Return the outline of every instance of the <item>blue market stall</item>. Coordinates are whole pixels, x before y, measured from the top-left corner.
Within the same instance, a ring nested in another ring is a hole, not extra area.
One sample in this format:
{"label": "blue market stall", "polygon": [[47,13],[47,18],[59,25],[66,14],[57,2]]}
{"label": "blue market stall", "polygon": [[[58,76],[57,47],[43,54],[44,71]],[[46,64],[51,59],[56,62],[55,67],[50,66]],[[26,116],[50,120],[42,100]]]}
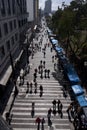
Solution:
{"label": "blue market stall", "polygon": [[54,39],[50,40],[52,41],[52,44],[58,44],[58,40]]}
{"label": "blue market stall", "polygon": [[58,58],[60,58],[64,55],[65,55],[63,48],[59,47],[61,46],[56,46],[55,48]]}
{"label": "blue market stall", "polygon": [[68,73],[67,75],[69,80],[71,84],[75,84],[80,83],[80,80],[76,73]]}
{"label": "blue market stall", "polygon": [[[78,116],[77,116],[78,122],[76,122],[76,120],[74,121],[74,125],[76,129],[78,128],[79,130],[87,130],[87,100],[86,97],[84,95],[77,96],[77,101],[80,107],[79,107],[79,111],[77,113]],[[79,118],[78,117],[79,117]],[[78,123],[79,122],[79,123]]]}
{"label": "blue market stall", "polygon": [[72,64],[69,63],[64,66],[64,70],[66,74],[68,79],[72,85],[74,85],[81,82]]}
{"label": "blue market stall", "polygon": [[87,107],[87,101],[85,96],[83,95],[79,95],[81,96],[77,96],[76,98],[81,108],[82,107]]}
{"label": "blue market stall", "polygon": [[55,49],[56,46],[58,46],[58,40],[57,40],[53,38],[54,39],[50,39],[51,42],[54,49]]}
{"label": "blue market stall", "polygon": [[63,51],[64,51],[62,47],[57,47],[59,46],[55,47],[56,52],[59,53],[63,53]]}
{"label": "blue market stall", "polygon": [[83,88],[79,85],[75,85],[71,86],[71,87],[75,96],[78,96],[84,94],[84,92]]}

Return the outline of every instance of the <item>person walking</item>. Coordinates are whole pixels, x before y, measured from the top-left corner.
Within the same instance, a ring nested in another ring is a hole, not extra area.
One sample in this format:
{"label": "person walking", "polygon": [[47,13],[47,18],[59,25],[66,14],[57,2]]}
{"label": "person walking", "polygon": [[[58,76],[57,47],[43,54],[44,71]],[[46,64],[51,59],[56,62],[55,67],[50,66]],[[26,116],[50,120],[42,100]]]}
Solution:
{"label": "person walking", "polygon": [[52,50],[52,46],[50,49],[51,53],[53,49]]}
{"label": "person walking", "polygon": [[42,118],[41,122],[42,126],[41,124],[41,130],[44,130],[44,126],[45,120],[46,119]]}
{"label": "person walking", "polygon": [[18,90],[17,86],[15,85],[14,97],[15,98],[18,94],[19,91]]}
{"label": "person walking", "polygon": [[52,62],[54,62],[54,56],[52,56]]}
{"label": "person walking", "polygon": [[32,106],[31,115],[33,119],[35,112],[34,107],[35,109],[35,104],[36,103],[32,102]]}
{"label": "person walking", "polygon": [[40,71],[41,67],[39,64],[38,68],[38,72],[40,75]]}
{"label": "person walking", "polygon": [[50,126],[52,126],[52,122],[50,118],[51,118],[50,114],[47,115],[48,121],[48,126],[52,127]]}
{"label": "person walking", "polygon": [[30,86],[30,93],[32,93],[32,89],[33,85],[31,81]]}
{"label": "person walking", "polygon": [[40,97],[41,97],[43,93],[43,88],[41,84],[40,86]]}
{"label": "person walking", "polygon": [[29,82],[27,82],[27,87],[26,94],[29,93]]}
{"label": "person walking", "polygon": [[45,61],[43,61],[43,66],[45,69]]}
{"label": "person walking", "polygon": [[47,78],[47,69],[45,69],[44,72],[44,77]]}
{"label": "person walking", "polygon": [[48,74],[48,78],[50,78],[49,73],[50,75],[50,70],[48,68],[47,72]]}
{"label": "person walking", "polygon": [[42,59],[40,62],[40,65],[42,65]]}
{"label": "person walking", "polygon": [[54,63],[54,69],[56,72],[56,63]]}
{"label": "person walking", "polygon": [[55,116],[56,112],[56,101],[55,98],[52,102],[53,106],[53,113]]}
{"label": "person walking", "polygon": [[40,78],[43,79],[43,69],[41,69],[41,74]]}
{"label": "person walking", "polygon": [[66,112],[67,110],[69,120],[71,121],[71,110],[73,106],[73,104],[71,102],[67,109]]}
{"label": "person walking", "polygon": [[37,91],[37,82],[34,83],[35,88],[34,92],[36,95]]}
{"label": "person walking", "polygon": [[39,117],[37,117],[35,122],[37,123],[37,130],[40,130],[40,126],[41,120]]}
{"label": "person walking", "polygon": [[60,101],[59,108],[59,112],[61,119],[63,116],[63,111],[62,113],[63,106],[61,102]]}
{"label": "person walking", "polygon": [[45,59],[46,52],[44,50],[44,57]]}
{"label": "person walking", "polygon": [[58,112],[59,114],[59,110],[60,108],[59,107],[60,103],[61,103],[59,99],[58,98],[57,104]]}
{"label": "person walking", "polygon": [[48,115],[51,117],[52,110],[51,107],[48,111]]}
{"label": "person walking", "polygon": [[35,70],[34,70],[36,74],[37,77],[37,73],[38,71],[36,67]]}
{"label": "person walking", "polygon": [[34,80],[32,81],[36,82],[37,75],[35,71],[33,75],[34,76]]}

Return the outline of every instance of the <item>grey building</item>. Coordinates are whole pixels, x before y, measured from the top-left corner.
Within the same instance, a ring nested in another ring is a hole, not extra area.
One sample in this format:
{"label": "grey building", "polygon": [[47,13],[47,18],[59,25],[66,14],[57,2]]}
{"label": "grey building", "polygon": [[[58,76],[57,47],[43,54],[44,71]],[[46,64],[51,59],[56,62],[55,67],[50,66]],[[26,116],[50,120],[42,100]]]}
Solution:
{"label": "grey building", "polygon": [[52,5],[52,1],[51,0],[47,0],[46,2],[45,0],[45,4],[44,13],[46,14],[50,14],[51,13]]}
{"label": "grey building", "polygon": [[27,0],[27,10],[29,13],[28,22],[30,22],[34,24],[37,24],[38,22],[38,17],[39,13],[38,15],[39,7],[39,0]]}
{"label": "grey building", "polygon": [[28,15],[27,11],[26,0],[0,0],[0,85],[6,85],[7,82],[12,72],[11,61],[11,57],[13,60],[13,64],[14,64],[16,59],[19,55],[21,51],[21,49],[20,47],[24,39],[25,34],[27,27],[27,19]]}

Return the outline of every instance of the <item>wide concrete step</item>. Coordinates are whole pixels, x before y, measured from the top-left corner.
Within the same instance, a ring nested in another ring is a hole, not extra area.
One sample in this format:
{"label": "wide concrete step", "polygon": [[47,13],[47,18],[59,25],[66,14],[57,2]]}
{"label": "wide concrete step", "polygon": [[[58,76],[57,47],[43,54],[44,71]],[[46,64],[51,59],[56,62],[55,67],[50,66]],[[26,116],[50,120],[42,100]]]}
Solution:
{"label": "wide concrete step", "polygon": [[[29,112],[30,113],[32,109],[33,108],[24,109],[26,108],[23,109],[22,107],[22,109],[17,107],[15,108],[14,106],[14,110],[13,108],[12,113],[15,112]],[[38,112],[43,113],[48,111],[48,109],[46,108],[35,108],[34,111],[35,109],[35,113],[40,113]],[[65,108],[66,109],[62,109],[62,112],[65,113],[67,109]],[[56,110],[57,110],[57,109],[56,108]]]}
{"label": "wide concrete step", "polygon": [[[39,103],[41,102],[37,103],[36,102],[35,100],[35,107],[39,107],[37,108],[42,107],[49,107],[53,106],[51,102],[49,102],[49,103],[45,101],[42,103],[43,102]],[[31,107],[31,105],[32,101],[29,102],[31,103],[25,103],[27,102],[23,103],[20,102],[20,103],[15,102],[14,105],[14,107]],[[62,107],[68,107],[70,105],[66,103],[62,105],[64,106]],[[51,104],[50,105],[50,103],[51,103]]]}
{"label": "wide concrete step", "polygon": [[[26,123],[33,123],[35,121],[35,117],[31,118],[14,118],[12,119],[12,123],[15,123],[13,122],[18,123],[23,123],[21,122]],[[64,122],[64,124],[69,123],[69,120],[67,119],[61,118],[57,118],[51,117],[52,122],[55,123],[60,123]],[[46,117],[45,120],[46,123],[48,121]]]}
{"label": "wide concrete step", "polygon": [[[14,128],[14,130],[35,130],[37,129],[31,128]],[[57,128],[55,129],[56,128],[52,126],[51,130],[52,129],[53,130],[72,130],[70,129],[63,128],[63,129],[62,128],[58,129]],[[50,130],[50,129],[50,127],[47,128],[47,129],[44,130]]]}
{"label": "wide concrete step", "polygon": [[[16,128],[37,128],[37,124],[34,122],[32,123],[11,123],[11,124],[14,128],[18,127]],[[55,123],[55,127],[60,129],[61,128],[64,126],[64,128],[69,128],[69,124],[62,123],[58,124],[60,123]],[[44,124],[44,129],[47,129],[48,127],[47,123]]]}
{"label": "wide concrete step", "polygon": [[[21,119],[24,118],[22,119],[27,118],[29,119],[32,118],[31,113],[28,112],[26,113],[19,112],[21,113],[17,112],[19,113],[15,112],[11,113],[13,114],[13,115],[12,119],[16,118],[20,119],[21,117]],[[44,113],[42,113],[38,112],[40,113],[35,113],[34,118],[37,118],[39,115],[40,118],[45,117],[43,118],[47,118],[47,113],[42,112]],[[53,118],[58,119],[58,118],[61,119],[61,118],[59,114],[57,113],[58,114],[54,115],[52,113],[51,118],[55,119]],[[68,119],[68,114],[67,113],[63,113],[63,118],[62,119]]]}
{"label": "wide concrete step", "polygon": [[[45,102],[52,103],[52,101],[53,97],[49,97],[45,100],[44,101],[42,96],[41,98],[37,96],[38,97],[33,96],[35,97],[31,97],[31,101],[30,99],[29,101],[30,98],[26,98],[20,99],[22,98],[16,98],[15,103],[17,102],[21,103],[19,102],[23,103],[21,102],[26,103],[24,102],[29,103],[36,101],[34,102],[36,103],[43,102],[44,103]],[[61,97],[60,98],[61,102],[63,103],[67,103],[68,104],[69,103],[70,105],[71,101],[67,99],[65,101],[65,98]],[[57,100],[56,99],[56,101],[57,101]]]}

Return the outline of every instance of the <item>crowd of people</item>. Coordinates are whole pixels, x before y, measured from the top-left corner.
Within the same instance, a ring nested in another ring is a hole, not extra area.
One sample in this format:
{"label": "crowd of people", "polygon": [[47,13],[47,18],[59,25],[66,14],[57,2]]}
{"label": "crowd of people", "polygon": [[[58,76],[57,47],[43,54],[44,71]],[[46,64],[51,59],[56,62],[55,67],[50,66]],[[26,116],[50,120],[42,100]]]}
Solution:
{"label": "crowd of people", "polygon": [[[33,50],[31,54],[31,59],[34,59],[34,53],[35,53],[34,49],[41,52],[42,50],[43,58],[43,59],[39,61],[39,65],[35,68],[34,67],[33,75],[33,79],[30,81],[26,81],[26,83],[25,82],[25,78],[26,74],[28,74],[30,71],[30,66],[28,66],[28,71],[25,71],[27,72],[21,76],[20,74],[19,78],[20,80],[19,87],[20,87],[24,84],[26,84],[26,85],[25,93],[28,94],[34,94],[32,93],[36,94],[39,93],[39,96],[42,97],[44,92],[44,86],[42,84],[38,84],[37,78],[39,77],[41,80],[46,79],[50,79],[51,71],[50,69],[46,67],[46,51],[47,47],[49,48],[50,46],[50,51],[53,52],[53,48],[49,43],[48,37],[46,43],[42,48],[43,37],[47,35],[47,31],[45,31],[44,35],[40,35],[39,33],[39,37],[42,37],[39,40],[39,47],[36,43],[35,47],[33,46],[32,50]],[[52,122],[51,115],[53,114],[55,117],[57,113],[60,117],[61,118],[63,118],[63,105],[60,99],[53,99],[52,104],[53,107],[48,109],[47,116],[48,122],[48,126],[52,127]],[[45,125],[46,121],[43,116],[42,118],[41,118],[38,116],[35,121],[38,125],[37,126],[37,130],[39,130],[40,129],[40,125],[41,123],[41,130],[44,130],[44,123]],[[32,102],[31,109],[31,117],[33,118],[35,115],[35,102]],[[54,70],[56,71],[57,66],[56,62],[54,62],[57,58],[56,54],[55,56],[54,54],[52,57],[52,62],[54,65]],[[17,87],[15,83],[16,88],[15,86],[15,98],[18,94],[18,92],[19,92]],[[70,104],[69,108],[67,110],[68,115],[70,115],[71,107],[72,109],[72,104]],[[38,38],[36,38],[37,40],[38,43]]]}

